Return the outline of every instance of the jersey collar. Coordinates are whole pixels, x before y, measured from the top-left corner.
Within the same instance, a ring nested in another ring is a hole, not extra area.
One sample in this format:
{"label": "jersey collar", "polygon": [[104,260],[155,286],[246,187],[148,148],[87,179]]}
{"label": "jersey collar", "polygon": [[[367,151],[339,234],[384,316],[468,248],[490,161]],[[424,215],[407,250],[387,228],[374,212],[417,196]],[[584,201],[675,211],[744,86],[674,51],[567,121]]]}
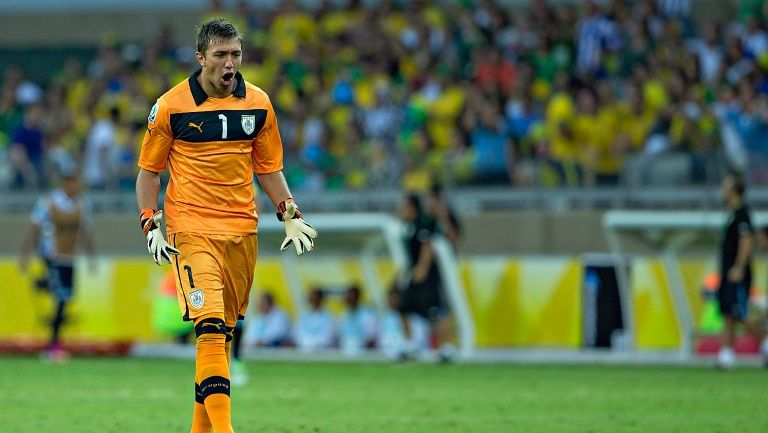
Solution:
{"label": "jersey collar", "polygon": [[[191,75],[188,80],[189,81],[190,89],[196,105],[201,105],[209,97],[207,95],[198,81],[197,78],[201,73],[203,69],[199,69]],[[235,73],[236,86],[233,93],[236,97],[245,98],[246,94],[245,82],[240,72]]]}

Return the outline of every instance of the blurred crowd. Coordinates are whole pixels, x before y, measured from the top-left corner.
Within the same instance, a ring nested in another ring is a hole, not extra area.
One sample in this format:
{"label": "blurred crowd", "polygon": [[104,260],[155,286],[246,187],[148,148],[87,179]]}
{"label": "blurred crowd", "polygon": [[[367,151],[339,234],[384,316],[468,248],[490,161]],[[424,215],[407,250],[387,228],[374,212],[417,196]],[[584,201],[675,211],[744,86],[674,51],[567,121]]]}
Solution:
{"label": "blurred crowd", "polygon": [[[435,181],[446,185],[581,186],[716,183],[727,168],[741,170],[751,183],[768,183],[768,0],[740,0],[738,17],[710,20],[702,27],[694,24],[691,0],[626,0],[571,2],[532,0],[526,8],[503,8],[491,0],[464,0],[452,2],[383,0],[364,7],[360,1],[320,2],[318,9],[305,9],[289,0],[270,10],[255,9],[247,0],[230,10],[213,0],[205,17],[228,16],[244,31],[242,75],[269,93],[277,111],[285,151],[287,179],[292,188],[316,191],[394,187],[423,192]],[[165,27],[144,45],[105,36],[94,58],[85,64],[73,58],[51,73],[50,83],[31,83],[20,68],[7,68],[0,84],[0,179],[12,189],[32,189],[46,186],[53,172],[79,167],[90,189],[132,189],[135,177],[135,162],[149,110],[157,97],[196,69],[192,36],[180,38]]]}

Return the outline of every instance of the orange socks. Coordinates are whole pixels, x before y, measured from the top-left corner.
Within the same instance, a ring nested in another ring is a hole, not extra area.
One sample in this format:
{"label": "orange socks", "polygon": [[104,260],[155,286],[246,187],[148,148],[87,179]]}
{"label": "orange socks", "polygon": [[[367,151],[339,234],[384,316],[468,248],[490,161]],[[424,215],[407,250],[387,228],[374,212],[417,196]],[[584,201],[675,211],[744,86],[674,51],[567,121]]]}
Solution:
{"label": "orange socks", "polygon": [[[196,377],[197,381],[195,410],[193,416],[193,433],[209,433],[212,425],[214,433],[234,433],[231,421],[230,383],[226,337],[226,329],[223,320],[207,318],[196,324],[197,335],[196,348]],[[220,322],[221,331],[217,331],[215,326],[210,326]]]}
{"label": "orange socks", "polygon": [[195,400],[193,414],[191,433],[211,433],[212,429],[212,425],[205,408],[199,384],[199,379],[196,377],[195,390]]}

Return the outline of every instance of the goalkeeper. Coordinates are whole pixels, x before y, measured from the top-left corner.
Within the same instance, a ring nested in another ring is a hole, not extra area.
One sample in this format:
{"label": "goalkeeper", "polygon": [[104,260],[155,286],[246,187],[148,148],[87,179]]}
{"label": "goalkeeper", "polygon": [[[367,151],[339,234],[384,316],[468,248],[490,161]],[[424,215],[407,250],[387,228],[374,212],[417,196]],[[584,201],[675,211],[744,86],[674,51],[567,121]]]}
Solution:
{"label": "goalkeeper", "polygon": [[[283,176],[282,145],[274,110],[268,96],[259,88],[245,81],[238,71],[241,61],[241,35],[232,24],[222,19],[212,19],[198,30],[196,56],[200,69],[160,97],[150,112],[138,163],[140,169],[136,185],[141,227],[146,238],[149,252],[157,264],[171,263],[176,277],[177,298],[183,319],[194,323],[196,343],[195,400],[191,433],[232,433],[229,362],[232,333],[236,323],[246,313],[257,253],[257,215],[255,207],[253,178],[255,173],[262,188],[276,207],[278,218],[284,222],[287,236],[281,246],[282,251],[292,245],[298,255],[313,249],[316,231],[304,221]],[[161,231],[162,211],[157,211],[160,188],[159,171],[170,170],[170,179],[165,196],[167,240]]]}

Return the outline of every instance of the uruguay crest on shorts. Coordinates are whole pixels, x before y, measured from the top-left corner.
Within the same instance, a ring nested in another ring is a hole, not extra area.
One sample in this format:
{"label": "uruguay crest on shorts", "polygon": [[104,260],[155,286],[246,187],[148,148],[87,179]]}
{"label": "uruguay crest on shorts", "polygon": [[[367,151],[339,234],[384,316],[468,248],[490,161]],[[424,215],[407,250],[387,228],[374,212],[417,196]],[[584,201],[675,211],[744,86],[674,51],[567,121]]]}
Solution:
{"label": "uruguay crest on shorts", "polygon": [[241,124],[242,128],[246,135],[249,135],[253,133],[255,129],[255,115],[241,115]]}
{"label": "uruguay crest on shorts", "polygon": [[204,303],[204,296],[202,290],[198,289],[189,293],[189,298],[190,302],[194,308],[198,309],[202,307]]}

